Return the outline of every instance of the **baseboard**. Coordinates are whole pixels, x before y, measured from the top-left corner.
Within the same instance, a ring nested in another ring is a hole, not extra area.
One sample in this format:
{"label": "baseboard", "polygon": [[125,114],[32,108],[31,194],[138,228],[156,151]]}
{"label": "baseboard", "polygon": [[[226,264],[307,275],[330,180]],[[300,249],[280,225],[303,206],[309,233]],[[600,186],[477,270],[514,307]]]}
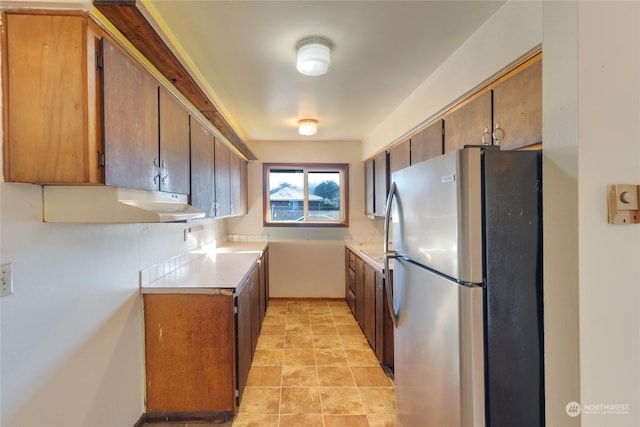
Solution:
{"label": "baseboard", "polygon": [[222,412],[210,412],[194,413],[188,412],[186,413],[147,413],[143,414],[133,427],[142,427],[146,423],[167,423],[184,422],[207,423],[220,424],[231,421],[235,415]]}

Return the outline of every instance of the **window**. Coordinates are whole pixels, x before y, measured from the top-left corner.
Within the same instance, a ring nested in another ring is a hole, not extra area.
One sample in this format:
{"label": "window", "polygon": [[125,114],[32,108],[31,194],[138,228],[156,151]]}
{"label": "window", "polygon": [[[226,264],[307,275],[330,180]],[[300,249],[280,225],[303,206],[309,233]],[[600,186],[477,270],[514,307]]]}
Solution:
{"label": "window", "polygon": [[263,167],[263,217],[265,226],[303,226],[326,227],[348,227],[348,164],[271,164],[265,163]]}

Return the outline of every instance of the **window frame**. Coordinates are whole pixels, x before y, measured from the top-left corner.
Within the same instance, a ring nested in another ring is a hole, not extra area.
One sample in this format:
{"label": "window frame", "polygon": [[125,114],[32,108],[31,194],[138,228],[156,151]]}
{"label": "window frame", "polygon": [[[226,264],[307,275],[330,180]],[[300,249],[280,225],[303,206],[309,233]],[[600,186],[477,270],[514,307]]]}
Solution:
{"label": "window frame", "polygon": [[[349,226],[349,163],[263,163],[263,226],[268,227],[318,227],[343,228]],[[323,221],[317,220],[299,221],[270,221],[270,194],[269,175],[271,171],[279,169],[294,170],[301,169],[304,173],[304,199],[302,212],[308,211],[308,172],[326,172],[330,173],[335,172],[340,174],[340,207],[341,221]]]}

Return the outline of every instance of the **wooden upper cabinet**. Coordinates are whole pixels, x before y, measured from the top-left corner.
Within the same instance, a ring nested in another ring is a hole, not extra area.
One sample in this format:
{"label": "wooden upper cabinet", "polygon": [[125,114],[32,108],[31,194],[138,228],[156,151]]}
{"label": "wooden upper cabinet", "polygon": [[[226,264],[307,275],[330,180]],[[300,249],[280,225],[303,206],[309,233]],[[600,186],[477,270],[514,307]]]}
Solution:
{"label": "wooden upper cabinet", "polygon": [[411,154],[410,149],[410,140],[406,140],[390,149],[389,152],[389,172],[390,176],[393,172],[408,167],[411,163],[410,158]]}
{"label": "wooden upper cabinet", "polygon": [[444,123],[442,119],[440,119],[411,137],[411,165],[416,164],[429,159],[444,154],[443,141],[443,130]]}
{"label": "wooden upper cabinet", "polygon": [[103,40],[103,123],[105,163],[105,184],[147,190],[159,190],[162,172],[160,163],[159,142],[158,83],[106,39]]}
{"label": "wooden upper cabinet", "polygon": [[96,41],[100,36],[95,33],[100,30],[83,16],[69,14],[62,16],[7,12],[5,16],[5,47],[3,51],[4,79],[4,176],[6,181],[38,183],[102,183],[102,171],[98,166],[99,132],[96,126],[98,87],[96,80]]}
{"label": "wooden upper cabinet", "polygon": [[493,128],[494,144],[499,145],[506,150],[518,148],[542,142],[542,60],[540,59],[510,77],[493,88],[493,104],[494,124]]}
{"label": "wooden upper cabinet", "polygon": [[365,215],[369,216],[374,214],[374,163],[373,159],[369,159],[364,162],[364,171],[365,177],[364,181],[365,187]]}
{"label": "wooden upper cabinet", "polygon": [[483,137],[486,144],[491,144],[492,114],[492,108],[491,91],[486,91],[444,117],[445,134],[444,137],[444,152],[447,153],[462,148],[466,145],[479,145],[483,144]]}
{"label": "wooden upper cabinet", "polygon": [[248,188],[247,175],[247,162],[236,155],[230,152],[230,178],[230,215],[241,215],[247,213],[247,192]]}
{"label": "wooden upper cabinet", "polygon": [[205,212],[207,217],[215,217],[215,167],[214,148],[215,140],[213,134],[197,120],[191,118],[191,205]]}
{"label": "wooden upper cabinet", "polygon": [[383,152],[373,159],[374,165],[374,215],[379,216],[385,216],[386,200],[388,189],[388,170],[387,153]]}
{"label": "wooden upper cabinet", "polygon": [[215,199],[216,217],[223,217],[231,215],[231,199],[230,168],[230,151],[228,147],[217,138],[215,141]]}
{"label": "wooden upper cabinet", "polygon": [[164,88],[160,86],[159,101],[160,147],[160,162],[161,166],[160,191],[185,194],[190,194],[190,156],[189,113],[182,103],[180,102]]}

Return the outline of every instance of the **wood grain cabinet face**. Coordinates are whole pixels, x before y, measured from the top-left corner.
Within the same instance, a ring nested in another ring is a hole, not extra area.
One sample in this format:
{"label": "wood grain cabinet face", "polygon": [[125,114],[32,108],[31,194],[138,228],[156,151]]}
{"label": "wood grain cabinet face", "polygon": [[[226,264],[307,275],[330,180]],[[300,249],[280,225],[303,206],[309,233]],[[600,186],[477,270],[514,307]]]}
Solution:
{"label": "wood grain cabinet face", "polygon": [[444,154],[444,141],[443,137],[444,127],[444,121],[441,119],[436,121],[415,135],[411,137],[411,164],[413,165],[440,155]]}
{"label": "wood grain cabinet face", "polygon": [[499,145],[506,150],[514,149],[542,142],[542,60],[538,60],[493,88],[493,126],[494,144]]}
{"label": "wood grain cabinet face", "polygon": [[2,54],[5,67],[4,82],[4,176],[6,181],[37,183],[102,183],[102,170],[98,167],[99,132],[96,126],[98,111],[99,87],[96,77],[96,61],[99,37],[97,27],[88,22],[84,16],[65,15],[61,16],[14,13],[6,12],[5,17],[5,47]]}
{"label": "wood grain cabinet face", "polygon": [[444,117],[445,134],[444,139],[444,152],[446,153],[460,149],[467,145],[478,145],[483,144],[483,138],[487,145],[491,144],[492,114],[492,100],[491,91],[486,91],[467,103]]}
{"label": "wood grain cabinet face", "polygon": [[179,101],[164,88],[160,87],[159,97],[160,151],[160,190],[173,193],[190,194],[190,145],[189,112]]}
{"label": "wood grain cabinet face", "polygon": [[394,172],[407,167],[410,166],[411,162],[410,158],[411,154],[410,145],[410,140],[407,140],[389,150],[389,175],[391,176]]}
{"label": "wood grain cabinet face", "polygon": [[374,161],[374,215],[379,216],[385,216],[386,200],[388,189],[388,162],[387,153],[383,152],[373,159]]}
{"label": "wood grain cabinet face", "polygon": [[215,197],[216,217],[225,217],[231,215],[231,180],[230,157],[230,149],[223,143],[216,139],[215,144]]}
{"label": "wood grain cabinet face", "polygon": [[105,166],[105,184],[147,190],[160,190],[160,169],[158,97],[158,83],[135,64],[106,39],[103,39],[103,117],[102,124],[104,140]]}
{"label": "wood grain cabinet face", "polygon": [[191,118],[191,205],[205,212],[207,217],[215,217],[215,167],[214,148],[215,142],[214,135],[197,120]]}
{"label": "wood grain cabinet face", "polygon": [[365,215],[370,216],[374,214],[374,163],[373,159],[365,160],[364,166],[365,180]]}
{"label": "wood grain cabinet face", "polygon": [[212,412],[234,412],[236,383],[235,367],[234,300],[233,295],[144,294],[146,379],[146,399],[147,413]]}
{"label": "wood grain cabinet face", "polygon": [[376,345],[376,293],[375,270],[365,262],[364,267],[364,282],[363,289],[364,293],[363,298],[363,329],[365,336],[369,342],[370,345],[375,351]]}

